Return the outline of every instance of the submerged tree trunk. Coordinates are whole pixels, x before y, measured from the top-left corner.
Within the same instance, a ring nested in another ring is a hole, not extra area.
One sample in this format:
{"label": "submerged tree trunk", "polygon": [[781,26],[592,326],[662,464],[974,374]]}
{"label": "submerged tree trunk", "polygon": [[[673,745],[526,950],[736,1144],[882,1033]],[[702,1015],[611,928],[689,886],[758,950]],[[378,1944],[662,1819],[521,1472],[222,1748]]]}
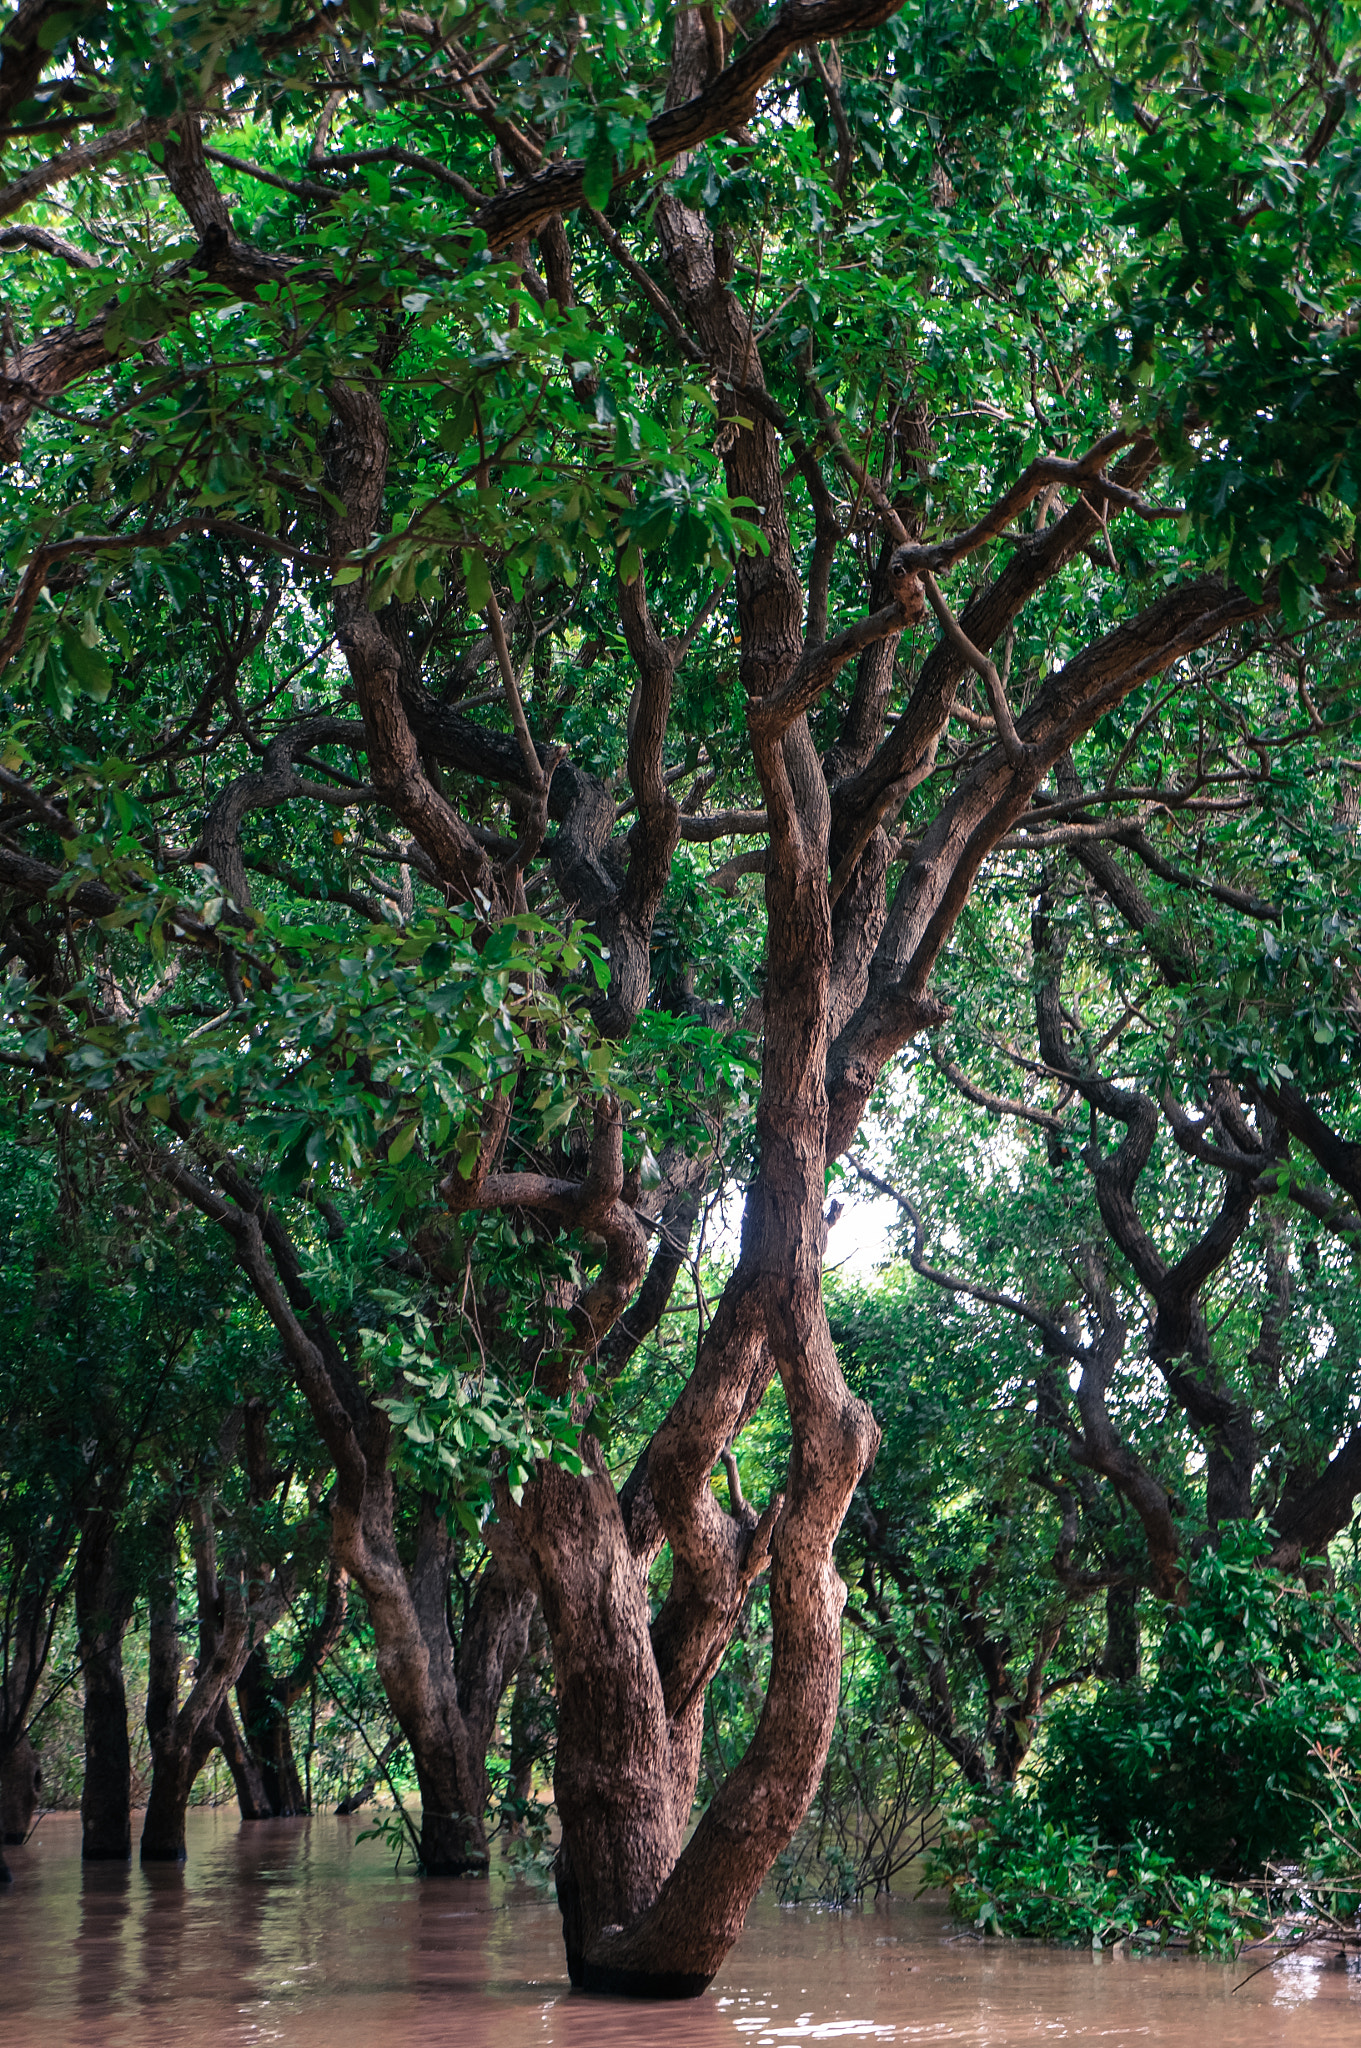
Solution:
{"label": "submerged tree trunk", "polygon": [[[422,1807],[420,1864],[430,1874],[485,1875],[490,1867],[485,1822],[487,1795],[485,1757],[504,1687],[524,1653],[533,1596],[493,1562],[485,1569],[463,1644],[464,1684],[458,1682],[449,1625],[448,1594],[453,1546],[445,1520],[428,1494],[422,1498],[415,1558],[409,1575],[380,1606],[369,1597],[379,1648],[379,1667],[392,1708],[410,1745]],[[422,1654],[409,1639],[412,1625],[418,1633]]]}
{"label": "submerged tree trunk", "polygon": [[348,1606],[349,1573],[333,1558],[328,1576],[326,1598],[322,1614],[309,1634],[292,1669],[282,1677],[273,1671],[264,1639],[255,1644],[235,1685],[241,1715],[242,1733],[268,1814],[274,1817],[303,1816],[311,1809],[294,1756],[289,1711],[312,1684],[318,1671],[344,1632]]}
{"label": "submerged tree trunk", "polygon": [[191,1788],[219,1739],[216,1724],[221,1707],[250,1649],[250,1625],[241,1565],[219,1583],[210,1497],[192,1502],[199,1617],[199,1659],[194,1681],[182,1705],[178,1700],[180,1662],[175,1577],[178,1567],[178,1538],[173,1530],[152,1616],[152,1668],[148,1694],[147,1723],[152,1745],[152,1780],[140,1844],[141,1861],[184,1861],[186,1853],[185,1824]]}
{"label": "submerged tree trunk", "polygon": [[27,1839],[41,1794],[42,1774],[39,1757],[27,1729],[38,1681],[44,1667],[55,1621],[55,1607],[38,1596],[32,1586],[24,1586],[21,1574],[18,1590],[7,1599],[0,1639],[4,1667],[0,1670],[0,1843],[17,1847]]}
{"label": "submerged tree trunk", "polygon": [[[242,1174],[228,1163],[214,1168],[221,1195],[168,1154],[160,1154],[157,1170],[232,1236],[240,1263],[284,1343],[299,1385],[335,1464],[330,1545],[339,1582],[351,1577],[365,1596],[373,1630],[378,1673],[398,1725],[411,1750],[422,1806],[420,1865],[430,1875],[482,1875],[490,1866],[485,1829],[485,1753],[504,1688],[524,1653],[533,1592],[502,1571],[489,1572],[480,1594],[480,1667],[466,1672],[466,1717],[456,1674],[447,1608],[452,1549],[445,1524],[428,1498],[422,1505],[413,1564],[406,1568],[397,1543],[390,1418],[358,1385],[348,1359],[307,1290],[293,1242]],[[333,475],[343,491],[357,492],[361,505],[353,531],[369,531],[381,496],[385,430],[360,393],[343,393],[354,432],[331,450]],[[351,659],[361,671],[372,650],[365,644]],[[349,548],[348,527],[340,528],[336,544]],[[233,1682],[251,1647],[244,1639]]]}
{"label": "submerged tree trunk", "polygon": [[133,1591],[120,1575],[114,1513],[106,1508],[91,1518],[80,1540],[75,1569],[75,1607],[84,1694],[83,1716],[85,1764],[81,1798],[82,1858],[87,1861],[127,1861],[131,1854],[131,1760],[122,1654],[124,1637],[133,1609]]}

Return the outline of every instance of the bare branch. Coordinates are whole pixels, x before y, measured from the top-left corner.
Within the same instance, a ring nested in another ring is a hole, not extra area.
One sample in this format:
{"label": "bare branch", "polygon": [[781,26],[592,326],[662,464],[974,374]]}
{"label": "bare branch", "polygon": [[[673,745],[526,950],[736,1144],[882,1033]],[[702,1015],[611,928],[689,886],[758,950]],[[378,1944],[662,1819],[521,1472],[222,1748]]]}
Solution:
{"label": "bare branch", "polygon": [[165,136],[169,124],[165,119],[139,121],[124,129],[111,131],[83,143],[63,154],[31,167],[0,192],[0,219],[16,212],[50,186],[70,179],[130,150],[141,148]]}
{"label": "bare branch", "polygon": [[957,621],[929,569],[922,570],[922,582],[927,598],[941,625],[947,639],[961,657],[985,682],[999,739],[1009,762],[1015,767],[1021,767],[1026,759],[1026,751],[1020,740],[999,674],[991,660],[974,646]]}
{"label": "bare branch", "polygon": [[727,811],[697,816],[682,815],[680,822],[680,835],[683,842],[710,843],[724,837],[751,836],[763,833],[769,828],[765,810],[745,810],[741,811]]}
{"label": "bare branch", "polygon": [[1081,1362],[1086,1355],[1048,1315],[1013,1295],[983,1287],[956,1274],[929,1265],[924,1254],[925,1235],[923,1219],[915,1202],[900,1190],[878,1175],[856,1156],[850,1155],[847,1162],[863,1181],[896,1202],[908,1218],[913,1230],[913,1241],[909,1259],[914,1271],[935,1285],[952,1292],[960,1293],[985,1305],[1001,1307],[1019,1316],[1040,1331],[1050,1349]]}
{"label": "bare branch", "polygon": [[997,1095],[970,1079],[958,1065],[944,1056],[933,1038],[929,1046],[930,1056],[940,1072],[964,1098],[994,1115],[1006,1115],[1055,1132],[1062,1132],[1065,1127],[1062,1116],[1032,1107],[1021,1100]]}
{"label": "bare branch", "polygon": [[27,247],[58,258],[76,268],[94,269],[99,267],[99,260],[68,241],[43,228],[34,226],[20,226],[0,231],[0,250],[12,248]]}
{"label": "bare branch", "polygon": [[[843,34],[878,26],[894,12],[894,0],[787,0],[763,34],[759,36],[701,92],[656,116],[648,125],[652,163],[636,161],[614,173],[616,190],[692,149],[709,136],[732,131],[752,117],[761,88],[793,51],[812,42],[832,40]],[[567,213],[581,204],[586,165],[581,160],[552,163],[485,205],[472,224],[486,233],[490,247],[502,248],[528,234],[553,213]]]}

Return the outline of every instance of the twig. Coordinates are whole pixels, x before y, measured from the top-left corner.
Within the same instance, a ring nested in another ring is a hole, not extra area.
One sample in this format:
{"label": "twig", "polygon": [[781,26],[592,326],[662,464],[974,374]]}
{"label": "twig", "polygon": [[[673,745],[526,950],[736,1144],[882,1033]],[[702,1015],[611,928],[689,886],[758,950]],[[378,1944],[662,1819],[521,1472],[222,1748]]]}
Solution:
{"label": "twig", "polygon": [[536,793],[541,793],[544,782],[542,766],[527,721],[506,638],[503,619],[494,591],[489,590],[486,617],[494,644],[508,706],[531,788]]}
{"label": "twig", "polygon": [[955,651],[985,682],[999,738],[1009,763],[1014,768],[1024,766],[1028,754],[1019,737],[999,674],[991,660],[976,648],[956,619],[929,569],[922,569],[921,574],[925,594],[942,627],[946,638]]}

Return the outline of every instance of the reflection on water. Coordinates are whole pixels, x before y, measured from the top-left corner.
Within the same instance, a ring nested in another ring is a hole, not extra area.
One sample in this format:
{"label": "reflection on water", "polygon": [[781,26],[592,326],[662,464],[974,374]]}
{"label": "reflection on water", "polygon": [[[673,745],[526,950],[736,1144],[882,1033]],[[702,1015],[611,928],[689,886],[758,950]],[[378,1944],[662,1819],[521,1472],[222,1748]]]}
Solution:
{"label": "reflection on water", "polygon": [[840,1915],[757,1902],[745,1934],[706,1999],[649,2008],[574,1996],[566,1984],[557,1914],[552,1904],[503,1885],[394,1876],[381,1844],[354,1845],[360,1824],[332,1819],[241,1824],[223,1812],[190,1815],[188,1868],[80,1866],[78,1816],[49,1816],[26,1848],[10,1852],[16,1883],[0,1896],[0,2043],[16,2048],[254,2048],[608,2048],[764,2048],[818,2041],[977,2044],[977,2048],[1055,2041],[1168,2044],[1168,2048],[1355,2048],[1361,2036],[1361,1978],[1323,1958],[1292,1958],[1233,1992],[1251,1965],[1061,1951],[970,1938],[931,1907],[904,1903]]}

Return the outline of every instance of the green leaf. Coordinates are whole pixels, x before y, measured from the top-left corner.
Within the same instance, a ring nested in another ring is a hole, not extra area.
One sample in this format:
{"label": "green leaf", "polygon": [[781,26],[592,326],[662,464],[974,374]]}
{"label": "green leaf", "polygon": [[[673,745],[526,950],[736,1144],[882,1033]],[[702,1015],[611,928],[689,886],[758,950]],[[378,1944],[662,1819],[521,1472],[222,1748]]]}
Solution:
{"label": "green leaf", "polygon": [[587,156],[583,178],[583,198],[587,206],[599,211],[608,205],[613,189],[615,169],[613,152],[607,140],[598,139]]}
{"label": "green leaf", "polygon": [[85,695],[100,703],[107,699],[112,685],[112,672],[108,661],[101,649],[87,645],[79,632],[64,630],[61,636],[61,651],[67,669]]}
{"label": "green leaf", "polygon": [[485,561],[480,551],[473,549],[463,549],[462,558],[469,610],[479,614],[488,608],[491,595],[491,582]]}
{"label": "green leaf", "polygon": [[417,1138],[419,1127],[418,1121],[414,1120],[404,1126],[391,1142],[387,1151],[387,1160],[390,1165],[397,1165],[410,1154]]}

